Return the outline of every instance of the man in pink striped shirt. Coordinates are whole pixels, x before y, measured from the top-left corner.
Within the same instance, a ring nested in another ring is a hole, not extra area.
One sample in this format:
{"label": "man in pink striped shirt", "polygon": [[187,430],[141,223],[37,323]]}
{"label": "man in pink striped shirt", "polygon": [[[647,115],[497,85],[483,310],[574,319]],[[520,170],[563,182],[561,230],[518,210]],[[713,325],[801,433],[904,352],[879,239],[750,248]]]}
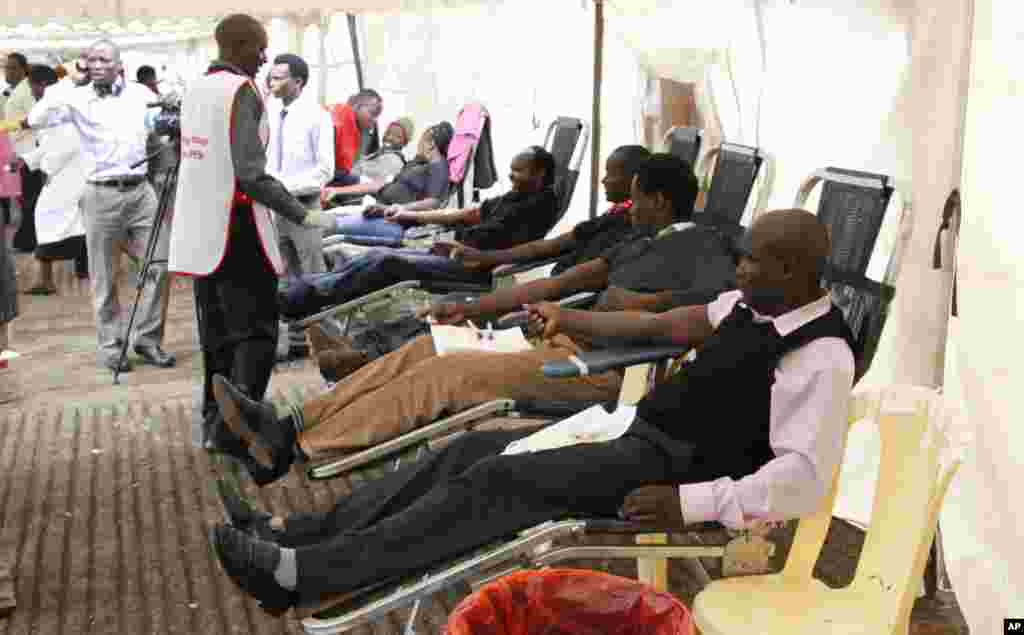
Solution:
{"label": "man in pink striped shirt", "polygon": [[550,304],[531,307],[531,318],[544,335],[617,336],[633,341],[696,347],[696,359],[641,400],[627,432],[614,440],[511,455],[501,454],[508,444],[529,432],[496,431],[465,434],[443,450],[353,492],[328,513],[294,514],[283,519],[253,510],[231,495],[224,496],[231,524],[212,529],[211,540],[227,573],[241,588],[259,599],[265,611],[274,613],[393,578],[404,577],[525,528],[564,516],[613,517],[677,526],[715,520],[735,529],[754,521],[790,519],[817,510],[838,461],[854,374],[853,338],[842,315],[818,282],[830,247],[826,231],[813,214],[802,210],[779,210],[760,216],[744,244],[736,275],[739,290],[724,293],[708,305],[683,307],[662,313],[569,311]]}

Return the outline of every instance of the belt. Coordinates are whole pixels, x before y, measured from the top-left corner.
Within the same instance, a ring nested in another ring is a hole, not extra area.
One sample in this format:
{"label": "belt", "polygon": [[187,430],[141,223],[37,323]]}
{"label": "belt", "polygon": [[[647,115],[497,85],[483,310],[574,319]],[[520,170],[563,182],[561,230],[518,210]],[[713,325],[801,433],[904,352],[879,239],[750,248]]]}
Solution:
{"label": "belt", "polygon": [[140,185],[146,180],[144,176],[125,176],[127,177],[114,178],[95,181],[89,181],[90,185],[105,187],[113,187],[119,189],[124,189],[133,188]]}

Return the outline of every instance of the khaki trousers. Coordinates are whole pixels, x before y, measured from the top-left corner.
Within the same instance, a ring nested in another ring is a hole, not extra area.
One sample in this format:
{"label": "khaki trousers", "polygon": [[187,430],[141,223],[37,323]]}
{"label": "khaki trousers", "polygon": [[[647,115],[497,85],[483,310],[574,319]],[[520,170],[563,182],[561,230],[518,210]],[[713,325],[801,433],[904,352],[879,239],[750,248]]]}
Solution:
{"label": "khaki trousers", "polygon": [[564,359],[582,349],[562,334],[530,351],[515,353],[492,353],[466,352],[437,356],[429,334],[413,340],[401,348],[356,371],[330,390],[303,405],[305,431],[299,436],[299,445],[309,457],[336,451],[354,451],[375,445],[432,422],[444,412],[454,413],[493,399],[506,398],[513,399],[611,401],[617,398],[622,376],[616,371],[572,379],[552,379],[544,376],[540,368],[544,362]]}

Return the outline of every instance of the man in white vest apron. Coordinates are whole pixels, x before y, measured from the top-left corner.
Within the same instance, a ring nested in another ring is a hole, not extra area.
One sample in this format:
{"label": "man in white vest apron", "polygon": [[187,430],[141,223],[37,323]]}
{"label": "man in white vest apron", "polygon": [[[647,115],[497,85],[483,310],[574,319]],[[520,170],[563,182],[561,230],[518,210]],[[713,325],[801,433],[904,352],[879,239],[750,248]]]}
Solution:
{"label": "man in white vest apron", "polygon": [[274,363],[279,314],[277,303],[277,277],[283,270],[276,232],[270,210],[293,222],[324,227],[332,218],[319,210],[309,211],[266,171],[267,124],[265,103],[252,78],[266,61],[267,35],[263,26],[251,16],[237,14],[224,18],[215,29],[220,58],[186,91],[181,114],[181,160],[175,216],[170,238],[169,268],[172,272],[193,276],[198,321],[205,368],[203,411],[206,441],[210,445],[218,412],[212,392],[212,375],[229,375],[254,399],[264,396]]}

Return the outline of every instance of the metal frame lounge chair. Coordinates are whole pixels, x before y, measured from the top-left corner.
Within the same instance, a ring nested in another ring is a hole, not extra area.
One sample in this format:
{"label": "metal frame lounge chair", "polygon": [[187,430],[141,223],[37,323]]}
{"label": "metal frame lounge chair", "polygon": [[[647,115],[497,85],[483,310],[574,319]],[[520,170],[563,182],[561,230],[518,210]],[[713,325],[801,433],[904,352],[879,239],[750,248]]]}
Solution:
{"label": "metal frame lounge chair", "polygon": [[687,162],[696,169],[696,167],[703,140],[703,132],[700,128],[675,126],[667,131],[662,142],[665,151]]}
{"label": "metal frame lounge chair", "polygon": [[[732,235],[741,233],[742,221],[746,217],[752,193],[760,176],[761,183],[751,216],[751,221],[761,211],[771,187],[771,163],[764,149],[723,142],[721,145],[708,151],[701,160],[695,171],[699,178],[706,180],[710,178],[710,186],[706,193],[703,211],[697,213],[694,217],[696,222],[715,226]],[[761,169],[767,163],[767,169]]]}

